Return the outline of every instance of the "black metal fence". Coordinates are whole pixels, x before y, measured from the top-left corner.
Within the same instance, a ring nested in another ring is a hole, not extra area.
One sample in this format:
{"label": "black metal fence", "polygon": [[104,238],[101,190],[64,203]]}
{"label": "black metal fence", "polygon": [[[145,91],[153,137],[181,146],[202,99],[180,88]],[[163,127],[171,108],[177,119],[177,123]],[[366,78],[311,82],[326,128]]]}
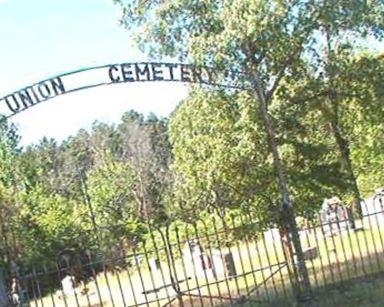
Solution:
{"label": "black metal fence", "polygon": [[[258,234],[253,223],[246,216],[238,216],[227,219],[209,219],[192,225],[179,223],[165,230],[153,230],[148,240],[136,249],[117,249],[107,255],[106,251],[98,254],[88,253],[74,261],[72,256],[63,256],[53,270],[38,268],[20,277],[20,299],[22,304],[33,306],[192,306],[233,305],[247,301],[263,306],[271,304],[278,306],[285,306],[295,301],[294,281],[284,251],[284,241],[278,228],[271,228]],[[309,223],[305,221],[300,225],[300,238],[304,253],[304,257],[314,295],[358,281],[380,275],[384,270],[384,214],[382,201],[378,196],[363,203],[363,211],[364,215],[361,219],[351,220],[342,207],[331,207],[323,212],[315,222]]]}

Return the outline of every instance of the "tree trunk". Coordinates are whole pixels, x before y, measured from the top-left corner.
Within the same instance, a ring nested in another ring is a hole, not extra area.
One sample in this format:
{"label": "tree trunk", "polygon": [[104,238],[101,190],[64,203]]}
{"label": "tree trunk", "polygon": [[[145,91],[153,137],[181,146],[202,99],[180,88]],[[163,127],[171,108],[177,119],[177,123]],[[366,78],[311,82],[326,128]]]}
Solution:
{"label": "tree trunk", "polygon": [[334,66],[332,63],[337,61],[336,54],[339,44],[338,40],[332,42],[332,35],[331,30],[327,27],[324,28],[326,37],[327,50],[325,70],[328,78],[328,89],[327,102],[330,108],[330,123],[331,129],[338,147],[338,150],[340,154],[342,163],[346,171],[348,180],[351,186],[353,195],[352,210],[352,224],[355,225],[353,216],[360,218],[362,217],[362,213],[360,192],[358,187],[356,178],[354,174],[350,154],[349,141],[344,137],[339,124],[339,107],[337,97],[334,92],[335,86],[334,82],[337,73]]}
{"label": "tree trunk", "polygon": [[307,269],[305,263],[301,244],[295,218],[293,204],[289,192],[285,173],[275,139],[275,134],[268,111],[266,96],[257,72],[252,71],[253,81],[256,91],[259,104],[258,106],[261,114],[265,130],[267,134],[267,140],[270,152],[272,153],[274,166],[277,173],[279,184],[280,193],[283,201],[282,206],[283,213],[282,216],[282,226],[286,235],[286,239],[288,243],[287,253],[289,257],[288,264],[293,271],[295,284],[293,285],[297,294],[298,300],[310,300],[312,297],[312,292]]}
{"label": "tree trunk", "polygon": [[340,128],[336,120],[332,119],[330,122],[331,129],[337,144],[338,149],[342,160],[342,163],[344,167],[348,177],[348,181],[351,186],[353,195],[352,211],[354,216],[360,218],[362,217],[362,212],[360,191],[359,190],[356,177],[353,171],[352,161],[351,161],[349,144],[348,139],[344,138]]}

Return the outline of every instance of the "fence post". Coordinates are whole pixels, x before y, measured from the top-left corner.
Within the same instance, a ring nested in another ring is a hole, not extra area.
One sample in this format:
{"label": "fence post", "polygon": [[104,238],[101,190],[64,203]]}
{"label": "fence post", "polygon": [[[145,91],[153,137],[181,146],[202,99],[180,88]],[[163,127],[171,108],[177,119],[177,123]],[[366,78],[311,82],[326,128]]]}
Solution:
{"label": "fence post", "polygon": [[350,228],[355,230],[356,228],[356,224],[354,214],[352,209],[350,208],[352,207],[346,207],[348,220],[350,227]]}

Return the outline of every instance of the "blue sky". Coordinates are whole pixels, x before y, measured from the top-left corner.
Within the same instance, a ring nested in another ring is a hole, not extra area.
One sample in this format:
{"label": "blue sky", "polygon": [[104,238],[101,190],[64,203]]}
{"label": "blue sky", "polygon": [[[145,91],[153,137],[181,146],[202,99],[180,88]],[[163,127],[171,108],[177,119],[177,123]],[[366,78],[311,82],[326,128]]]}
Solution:
{"label": "blue sky", "polygon": [[[128,32],[119,25],[119,8],[113,4],[113,0],[0,0],[0,97],[30,84],[58,74],[89,66],[121,62],[128,62],[148,59],[133,46]],[[22,138],[22,143],[27,144],[38,141],[44,135],[56,138],[60,140],[82,127],[88,128],[94,120],[113,122],[118,120],[123,112],[132,108],[144,113],[154,112],[160,116],[167,116],[187,93],[188,85],[174,84],[151,83],[153,84],[121,84],[65,95],[44,103],[14,117],[13,121],[18,125]]]}
{"label": "blue sky", "polygon": [[[138,51],[132,43],[128,32],[119,25],[119,8],[113,4],[113,0],[0,0],[0,97],[8,94],[23,87],[47,78],[84,67],[114,63],[151,60]],[[189,85],[181,84],[146,83],[142,84],[133,83],[101,87],[94,89],[60,96],[21,113],[13,118],[20,131],[24,145],[36,142],[44,136],[52,137],[61,140],[83,128],[89,128],[94,120],[117,122],[125,110],[133,109],[146,114],[153,112],[160,116],[167,116],[181,99],[187,95]],[[384,45],[370,40],[367,45],[377,50],[384,50]]]}

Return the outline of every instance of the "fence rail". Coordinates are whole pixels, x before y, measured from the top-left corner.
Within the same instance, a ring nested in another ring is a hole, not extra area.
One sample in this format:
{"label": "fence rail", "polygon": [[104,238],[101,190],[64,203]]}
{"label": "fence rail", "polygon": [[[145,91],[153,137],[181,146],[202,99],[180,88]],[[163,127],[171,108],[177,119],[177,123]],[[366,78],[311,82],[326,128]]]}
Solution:
{"label": "fence rail", "polygon": [[[276,228],[271,228],[257,235],[253,232],[253,224],[242,215],[226,221],[210,220],[209,224],[201,222],[194,225],[179,225],[164,232],[154,229],[149,240],[135,250],[120,250],[117,256],[107,256],[105,252],[97,254],[87,253],[84,257],[62,256],[54,269],[38,268],[19,276],[21,288],[20,298],[23,304],[31,306],[171,306],[195,306],[234,305],[250,299],[254,304],[267,305],[278,301],[283,305],[295,300],[294,280],[289,272],[290,263],[286,258],[280,231]],[[384,248],[384,213],[381,202],[377,199],[372,199],[363,205],[364,217],[351,221],[349,216],[336,210],[324,214],[314,223],[301,227],[299,233],[312,288],[315,294],[324,290],[345,285],[357,279],[372,277],[383,272],[384,264],[383,258]]]}

